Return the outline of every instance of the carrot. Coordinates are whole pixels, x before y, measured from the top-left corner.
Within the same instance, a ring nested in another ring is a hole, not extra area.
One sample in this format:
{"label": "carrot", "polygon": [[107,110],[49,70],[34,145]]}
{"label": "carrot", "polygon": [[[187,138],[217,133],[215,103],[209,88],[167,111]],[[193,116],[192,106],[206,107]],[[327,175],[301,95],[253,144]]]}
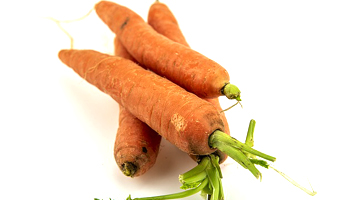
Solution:
{"label": "carrot", "polygon": [[[120,57],[107,55],[91,50],[61,50],[58,55],[61,61],[71,68],[87,81],[109,95],[133,115],[149,126],[167,140],[188,154],[207,155],[219,150],[227,154],[252,173],[257,178],[261,177],[260,172],[244,153],[248,153],[275,162],[275,158],[260,152],[237,140],[224,133],[224,125],[219,112],[212,104],[187,91],[174,83],[149,71],[144,69],[131,61]],[[202,172],[197,173],[197,170],[189,170],[189,178],[185,178],[183,185],[186,188],[193,188],[177,195],[183,197],[199,190],[201,190],[216,197],[222,196],[222,189],[221,182],[218,177],[222,177],[217,159],[209,155],[211,163],[203,168],[205,177],[202,177]],[[175,194],[170,197],[178,197]]]}
{"label": "carrot", "polygon": [[153,129],[182,150],[190,154],[209,154],[215,151],[208,146],[208,136],[216,130],[220,130],[224,131],[224,125],[216,108],[210,103],[188,92],[170,81],[142,68],[131,61],[118,57],[105,54],[90,50],[61,50],[58,57],[67,65],[71,67],[81,76],[104,92],[108,94],[137,118],[149,125]]}
{"label": "carrot", "polygon": [[[166,4],[156,1],[150,6],[148,14],[148,24],[157,32],[173,41],[177,42],[186,46],[190,47],[185,38],[173,13],[171,11]],[[206,98],[206,100],[210,102],[220,111],[222,111],[219,100],[218,98]],[[224,113],[225,112],[221,112],[221,116],[225,126],[225,133],[230,134],[229,127],[227,120]],[[217,153],[220,158],[220,163],[224,162],[228,156],[219,151],[218,151]],[[199,162],[199,158],[195,156],[191,157]]]}
{"label": "carrot", "polygon": [[159,134],[183,151],[189,154],[205,155],[213,153],[217,149],[222,151],[235,159],[242,165],[250,170],[257,178],[260,177],[260,173],[251,162],[249,162],[241,151],[245,151],[274,162],[275,158],[248,147],[224,133],[225,129],[224,124],[218,111],[212,104],[187,91],[170,81],[157,75],[150,71],[146,70],[129,60],[118,57],[100,53],[92,50],[60,50],[59,55],[60,60],[71,68],[87,81],[109,95],[120,104],[126,108],[129,112],[149,126]]}
{"label": "carrot", "polygon": [[236,99],[240,102],[240,92],[237,87],[229,83],[230,78],[228,72],[221,66],[217,63],[201,54],[185,46],[171,40],[159,34],[138,15],[126,7],[107,1],[101,1],[95,5],[96,12],[103,22],[107,24],[112,31],[117,34],[122,44],[127,50],[138,62],[160,75],[165,77],[189,91],[201,97],[212,98],[225,95],[230,99]]}

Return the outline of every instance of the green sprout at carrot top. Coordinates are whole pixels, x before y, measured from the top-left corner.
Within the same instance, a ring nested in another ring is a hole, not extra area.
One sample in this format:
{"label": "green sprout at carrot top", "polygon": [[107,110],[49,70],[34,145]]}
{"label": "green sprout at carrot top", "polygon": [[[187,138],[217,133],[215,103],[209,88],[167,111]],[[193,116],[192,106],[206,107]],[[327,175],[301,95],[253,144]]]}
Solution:
{"label": "green sprout at carrot top", "polygon": [[219,157],[212,154],[202,158],[198,165],[189,171],[179,176],[179,179],[182,184],[180,188],[186,190],[181,192],[172,194],[158,196],[137,198],[132,199],[130,195],[126,200],[152,200],[173,199],[177,199],[187,197],[195,194],[201,192],[201,196],[210,196],[210,200],[221,200],[224,198],[223,189],[221,181],[222,176],[221,171],[219,165]]}
{"label": "green sprout at carrot top", "polygon": [[[126,200],[150,200],[173,199],[177,199],[187,197],[195,194],[201,192],[202,196],[207,196],[208,199],[213,200],[220,200],[224,199],[224,194],[221,179],[223,178],[219,164],[219,157],[213,154],[209,155],[203,156],[197,166],[185,173],[179,176],[179,180],[182,184],[181,189],[186,190],[184,191],[172,194],[148,197],[136,198],[132,199],[130,195]],[[242,143],[221,131],[216,131],[209,137],[209,144],[212,148],[216,148],[225,153],[244,167],[251,171],[256,178],[261,178],[261,173],[256,169],[255,164],[261,165],[266,165],[266,161],[255,159],[255,155],[268,160],[273,161],[277,160],[273,157],[265,154],[251,148],[253,139],[253,134],[255,123],[254,119],[250,123],[247,136],[246,144]],[[254,159],[247,157],[252,155]]]}
{"label": "green sprout at carrot top", "polygon": [[[150,200],[173,199],[178,199],[190,196],[200,192],[202,196],[207,197],[207,200],[224,200],[224,194],[221,179],[223,178],[219,164],[219,157],[212,153],[211,155],[203,156],[197,166],[185,173],[179,176],[179,181],[183,184],[180,188],[186,190],[184,191],[172,194],[149,197],[136,198],[132,199],[130,194],[127,200]],[[228,135],[220,131],[216,131],[209,137],[209,144],[212,148],[216,148],[225,153],[245,168],[249,170],[256,178],[261,178],[261,174],[258,169],[256,169],[255,165],[273,169],[294,185],[301,189],[313,197],[317,193],[314,191],[310,191],[300,185],[287,176],[270,165],[266,160],[274,162],[277,159],[273,157],[260,152],[252,148],[254,144],[254,136],[255,120],[251,120],[249,126],[245,143],[242,143]],[[259,160],[257,157],[263,158]]]}

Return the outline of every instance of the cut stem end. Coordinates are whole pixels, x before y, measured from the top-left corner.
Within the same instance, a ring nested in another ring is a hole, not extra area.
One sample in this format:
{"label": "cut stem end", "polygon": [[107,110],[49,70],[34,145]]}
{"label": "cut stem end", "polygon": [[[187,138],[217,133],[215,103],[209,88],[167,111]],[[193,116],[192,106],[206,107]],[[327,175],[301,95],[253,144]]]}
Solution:
{"label": "cut stem end", "polygon": [[229,83],[225,85],[222,90],[222,94],[226,96],[229,99],[236,99],[237,101],[241,101],[240,95],[241,91],[238,88],[238,87],[232,84]]}

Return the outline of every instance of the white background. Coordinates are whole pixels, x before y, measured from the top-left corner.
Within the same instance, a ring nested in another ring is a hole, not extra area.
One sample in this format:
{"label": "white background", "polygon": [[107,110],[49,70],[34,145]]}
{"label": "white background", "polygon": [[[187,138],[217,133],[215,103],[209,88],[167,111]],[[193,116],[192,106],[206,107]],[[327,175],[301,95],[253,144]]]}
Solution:
{"label": "white background", "polygon": [[[349,179],[348,164],[349,109],[350,25],[350,7],[348,1],[312,1],[308,0],[284,1],[207,1],[163,0],[174,13],[186,38],[191,47],[221,64],[229,71],[232,80],[242,91],[243,109],[238,106],[226,112],[232,135],[244,142],[249,120],[253,118],[257,121],[255,132],[255,148],[278,158],[275,166],[311,190],[309,181],[318,194],[312,197],[297,189],[271,170],[260,169],[264,176],[261,183],[229,158],[222,166],[225,196],[227,200],[280,199],[294,200],[345,199],[349,198],[348,191]],[[58,60],[57,54],[60,49],[69,48],[69,38],[48,17],[64,20],[79,18],[88,12],[97,1],[88,0],[26,1],[21,0],[2,3],[0,16],[1,24],[0,119],[0,199],[82,199],[105,198],[124,199],[130,194],[134,197],[157,195],[181,191],[177,176],[197,165],[186,155],[164,140],[155,167],[142,177],[131,179],[121,174],[113,159],[113,146],[118,124],[118,104],[109,97],[87,83]],[[97,50],[106,53],[113,53],[113,34],[94,13],[81,21],[62,25],[74,37],[76,48]],[[148,10],[154,0],[120,0],[116,3],[129,7],[146,19]],[[232,105],[232,101],[221,98],[223,108]],[[187,199],[202,199],[199,194]]]}

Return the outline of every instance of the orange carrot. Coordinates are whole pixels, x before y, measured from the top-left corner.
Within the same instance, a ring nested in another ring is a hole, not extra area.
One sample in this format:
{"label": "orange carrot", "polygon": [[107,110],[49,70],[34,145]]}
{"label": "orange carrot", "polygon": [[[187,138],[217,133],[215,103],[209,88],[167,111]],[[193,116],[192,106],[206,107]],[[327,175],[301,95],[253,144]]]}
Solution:
{"label": "orange carrot", "polygon": [[[272,161],[276,161],[274,157],[262,153],[252,148],[248,145],[240,142],[223,132],[225,127],[218,110],[210,103],[187,91],[170,81],[150,71],[146,70],[129,60],[121,57],[107,55],[91,50],[60,50],[59,55],[60,60],[70,67],[87,81],[109,95],[132,114],[140,120],[145,123],[170,142],[182,150],[189,154],[202,155],[206,155],[196,167],[180,176],[180,180],[183,184],[182,189],[193,188],[183,192],[167,195],[158,196],[154,199],[164,199],[185,197],[196,193],[200,191],[204,192],[203,194],[213,195],[215,199],[221,199],[223,195],[221,180],[222,177],[219,165],[219,158],[211,154],[217,150],[219,150],[227,154],[244,167],[251,171],[256,178],[262,177],[260,173],[246,154],[258,156]],[[149,200],[154,198],[145,197],[144,200]]]}
{"label": "orange carrot", "polygon": [[165,77],[189,91],[194,93],[200,97],[211,98],[217,97],[225,94],[228,98],[240,100],[240,92],[237,87],[229,83],[229,74],[224,68],[217,63],[201,54],[185,46],[171,40],[159,34],[138,15],[129,9],[125,7],[109,1],[101,1],[95,5],[96,12],[103,22],[107,24],[112,31],[117,34],[122,44],[127,50],[138,62],[160,75]]}
{"label": "orange carrot", "polygon": [[[183,34],[175,17],[171,11],[166,4],[157,1],[152,4],[149,10],[148,15],[148,24],[150,24],[154,30],[158,32],[159,34],[163,35],[171,40],[179,43],[189,47],[189,45],[186,40]],[[206,100],[210,102],[220,111],[222,111],[218,98],[206,98]],[[225,116],[224,112],[221,112],[222,119],[224,123],[225,127],[225,133],[230,134],[229,127],[227,120]],[[218,150],[218,154],[220,158],[220,163],[224,162],[228,156]],[[193,156],[191,157],[198,161],[200,159]]]}
{"label": "orange carrot", "polygon": [[234,159],[240,164],[251,171],[255,177],[260,178],[260,173],[249,159],[245,156],[244,151],[271,161],[275,161],[275,158],[255,150],[224,133],[225,128],[219,112],[212,104],[187,91],[174,83],[150,71],[146,70],[129,60],[120,57],[107,55],[91,50],[61,50],[59,53],[60,60],[72,69],[87,81],[109,95],[136,117],[148,125],[163,137],[183,151],[189,154],[207,155],[219,150],[227,154]]}
{"label": "orange carrot", "polygon": [[63,50],[58,54],[61,61],[76,71],[81,76],[104,92],[108,94],[131,113],[136,117],[147,124],[166,139],[182,150],[190,154],[209,154],[216,151],[209,146],[208,137],[216,130],[225,131],[224,126],[219,113],[215,107],[210,103],[188,92],[170,81],[142,68],[133,62],[129,60],[119,57],[111,56],[90,50]]}

